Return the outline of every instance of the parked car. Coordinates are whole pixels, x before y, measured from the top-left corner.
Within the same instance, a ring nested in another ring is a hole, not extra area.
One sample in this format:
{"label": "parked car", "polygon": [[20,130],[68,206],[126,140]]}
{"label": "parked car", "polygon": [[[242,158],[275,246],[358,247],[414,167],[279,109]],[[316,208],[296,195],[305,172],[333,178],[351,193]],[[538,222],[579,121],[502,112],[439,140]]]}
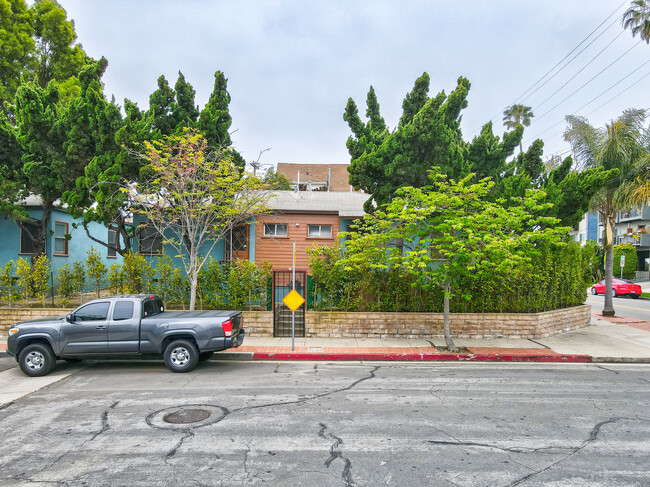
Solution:
{"label": "parked car", "polygon": [[[632,282],[630,280],[613,278],[613,297],[619,296],[628,295],[635,299],[639,298],[642,292],[641,286]],[[605,279],[592,286],[591,291],[592,295],[605,294]]]}
{"label": "parked car", "polygon": [[189,372],[200,362],[209,359],[214,352],[240,346],[243,342],[244,334],[241,311],[166,312],[159,296],[139,294],[97,299],[84,304],[66,316],[45,318],[17,323],[10,328],[7,343],[7,353],[15,357],[22,371],[28,376],[44,376],[54,368],[57,359],[74,360],[91,358],[120,357],[143,355],[161,355],[171,372]]}

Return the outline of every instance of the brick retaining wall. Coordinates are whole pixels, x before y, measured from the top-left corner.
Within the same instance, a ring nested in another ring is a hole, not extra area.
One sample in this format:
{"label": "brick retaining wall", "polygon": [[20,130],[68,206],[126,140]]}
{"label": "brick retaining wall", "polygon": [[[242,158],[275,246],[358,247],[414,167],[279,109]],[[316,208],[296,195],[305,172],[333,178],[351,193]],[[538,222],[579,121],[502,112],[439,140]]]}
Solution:
{"label": "brick retaining wall", "polygon": [[[428,338],[442,335],[443,321],[443,313],[386,313],[376,312],[360,313],[338,312],[306,312],[306,335],[313,337],[395,338]],[[453,336],[464,338],[541,338],[588,326],[592,309],[588,304],[575,307],[539,313],[522,314],[508,313],[479,314],[467,313],[452,314],[450,326]]]}
{"label": "brick retaining wall", "polygon": [[[443,315],[438,313],[326,312],[309,310],[306,314],[306,337],[399,338],[428,338],[442,335]],[[453,336],[465,338],[541,338],[588,326],[592,309],[588,304],[575,307],[539,313],[521,314],[479,314],[465,313],[451,314],[451,329]],[[59,316],[69,313],[73,309],[55,308],[0,308],[0,334],[6,335],[9,328],[14,322],[48,316]],[[273,313],[269,311],[244,311],[244,326],[249,336],[273,336]]]}

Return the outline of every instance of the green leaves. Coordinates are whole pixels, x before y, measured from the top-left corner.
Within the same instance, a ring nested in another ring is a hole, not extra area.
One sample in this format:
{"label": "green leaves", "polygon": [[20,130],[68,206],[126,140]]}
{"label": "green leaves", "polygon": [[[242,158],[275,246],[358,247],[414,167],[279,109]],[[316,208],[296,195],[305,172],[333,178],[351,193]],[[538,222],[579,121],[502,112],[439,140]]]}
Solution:
{"label": "green leaves", "polygon": [[[356,104],[350,98],[344,116],[354,134],[346,142],[351,156],[350,183],[357,189],[362,189],[372,195],[372,200],[379,207],[389,202],[395,195],[398,188],[405,186],[421,187],[428,185],[427,172],[434,165],[452,177],[466,173],[465,145],[460,132],[460,111],[468,105],[466,99],[470,85],[467,79],[459,77],[457,87],[447,97],[443,91],[434,98],[427,97],[429,78],[426,73],[417,80],[414,89],[403,102],[404,113],[396,130],[390,133],[379,113],[379,107],[372,86],[367,98],[369,122],[365,125],[359,118]],[[372,204],[369,200],[365,210],[372,211]]]}

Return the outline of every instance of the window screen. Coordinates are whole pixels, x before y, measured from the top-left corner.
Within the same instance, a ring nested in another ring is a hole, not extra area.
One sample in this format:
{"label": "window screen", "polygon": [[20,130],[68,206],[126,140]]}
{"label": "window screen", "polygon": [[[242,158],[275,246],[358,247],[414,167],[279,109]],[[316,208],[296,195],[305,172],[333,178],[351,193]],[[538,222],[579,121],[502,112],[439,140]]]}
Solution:
{"label": "window screen", "polygon": [[332,225],[308,225],[308,237],[332,237]]}
{"label": "window screen", "polygon": [[264,223],[264,236],[288,236],[288,224],[278,224]]}

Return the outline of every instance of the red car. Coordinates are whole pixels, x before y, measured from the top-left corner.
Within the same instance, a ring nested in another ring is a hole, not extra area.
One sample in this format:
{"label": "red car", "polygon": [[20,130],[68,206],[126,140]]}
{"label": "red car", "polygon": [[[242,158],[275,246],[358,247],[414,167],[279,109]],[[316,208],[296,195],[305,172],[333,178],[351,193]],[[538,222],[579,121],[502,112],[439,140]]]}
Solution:
{"label": "red car", "polygon": [[[621,279],[613,278],[613,297],[619,296],[628,295],[635,299],[639,298],[642,292],[641,286],[625,279]],[[592,295],[605,294],[605,280],[603,280],[598,283],[594,284],[591,289]]]}

